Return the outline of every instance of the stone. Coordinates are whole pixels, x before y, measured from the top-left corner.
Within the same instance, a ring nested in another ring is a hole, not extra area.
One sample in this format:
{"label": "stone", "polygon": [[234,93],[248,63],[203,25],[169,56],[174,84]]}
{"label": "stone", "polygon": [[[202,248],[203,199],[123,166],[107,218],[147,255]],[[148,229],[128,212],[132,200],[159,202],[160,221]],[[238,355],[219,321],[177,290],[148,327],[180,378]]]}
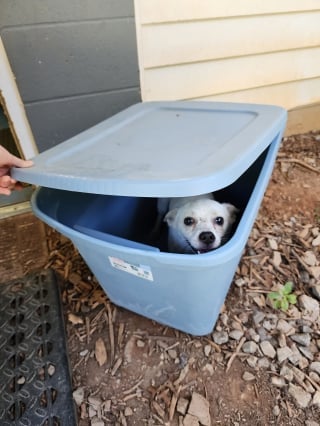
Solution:
{"label": "stone", "polygon": [[318,300],[320,300],[320,284],[316,284],[311,287],[311,291],[314,297]]}
{"label": "stone", "polygon": [[270,362],[268,358],[267,357],[263,357],[258,360],[257,365],[259,368],[268,369],[270,366]]}
{"label": "stone", "polygon": [[292,397],[293,398],[296,405],[301,408],[307,408],[311,400],[312,396],[301,387],[290,383],[289,386],[288,392]]}
{"label": "stone", "polygon": [[186,414],[189,403],[189,402],[186,398],[180,397],[177,402],[177,406],[176,408],[177,412],[183,415],[185,415]]}
{"label": "stone", "polygon": [[279,388],[282,388],[286,386],[286,382],[284,378],[282,377],[272,376],[271,379],[272,386],[273,385]]}
{"label": "stone", "polygon": [[316,266],[317,264],[317,259],[313,251],[306,251],[304,255],[303,259],[306,264],[310,266]]}
{"label": "stone", "polygon": [[223,331],[215,331],[213,334],[213,339],[216,344],[221,345],[226,343],[229,341],[229,337],[227,332]]}
{"label": "stone", "polygon": [[254,354],[257,350],[258,349],[258,345],[253,341],[248,341],[243,344],[242,349],[243,352],[246,353]]}
{"label": "stone", "polygon": [[229,337],[234,340],[238,341],[243,337],[244,333],[242,330],[238,330],[234,329],[235,330],[231,330],[229,334]]}
{"label": "stone", "polygon": [[133,415],[133,411],[131,407],[125,407],[124,414],[125,417],[129,417]]}
{"label": "stone", "polygon": [[264,319],[265,318],[265,314],[264,313],[260,311],[256,311],[253,316],[253,321],[256,326],[260,324]]}
{"label": "stone", "polygon": [[320,245],[320,233],[312,242],[312,246],[313,246],[315,247]]}
{"label": "stone", "polygon": [[189,414],[188,414],[184,417],[183,422],[183,426],[200,426],[200,424],[197,418]]}
{"label": "stone", "polygon": [[245,381],[251,381],[255,380],[256,377],[251,373],[247,371],[245,371],[242,376],[242,379]]}
{"label": "stone", "polygon": [[277,351],[277,357],[278,361],[280,364],[291,356],[292,356],[292,350],[287,346],[282,347],[284,348],[278,348]]}
{"label": "stone", "polygon": [[246,359],[247,363],[251,368],[255,368],[257,364],[258,358],[252,355],[250,356]]}
{"label": "stone", "polygon": [[210,408],[208,400],[200,394],[196,392],[193,392],[189,408],[188,409],[188,414],[193,416],[204,426],[211,426],[211,420],[209,408]]}
{"label": "stone", "polygon": [[284,377],[288,382],[292,382],[294,378],[294,375],[292,369],[285,365],[281,368],[280,372],[280,376]]}
{"label": "stone", "polygon": [[299,296],[298,300],[302,313],[302,317],[313,322],[317,321],[319,318],[320,311],[320,307],[319,302],[315,299],[307,295],[303,294],[303,295]]}
{"label": "stone", "polygon": [[268,342],[267,340],[260,343],[260,347],[264,355],[271,359],[275,358],[276,354],[276,352],[274,348],[269,341]]}
{"label": "stone", "polygon": [[84,400],[84,388],[82,387],[78,387],[73,393],[73,398],[77,406],[80,406]]}
{"label": "stone", "polygon": [[312,403],[312,405],[317,405],[315,406],[320,407],[320,391],[316,391],[313,396]]}
{"label": "stone", "polygon": [[309,370],[315,372],[319,375],[320,375],[320,362],[318,361],[314,361],[316,362],[311,362],[309,366]]}
{"label": "stone", "polygon": [[294,334],[289,337],[292,339],[292,340],[300,345],[305,346],[309,346],[311,339],[311,337],[309,333],[297,333],[299,334]]}
{"label": "stone", "polygon": [[211,352],[211,345],[205,345],[204,349],[204,353],[206,357],[210,357],[209,356]]}
{"label": "stone", "polygon": [[288,335],[294,328],[287,321],[283,319],[279,319],[276,326],[277,330],[278,330],[286,335]]}

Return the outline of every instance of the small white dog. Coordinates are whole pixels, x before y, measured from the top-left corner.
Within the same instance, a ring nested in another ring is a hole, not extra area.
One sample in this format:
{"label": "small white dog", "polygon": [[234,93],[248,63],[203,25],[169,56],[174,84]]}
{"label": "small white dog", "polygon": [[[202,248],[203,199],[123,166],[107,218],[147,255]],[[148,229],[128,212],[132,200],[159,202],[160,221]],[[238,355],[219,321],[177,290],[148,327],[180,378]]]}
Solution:
{"label": "small white dog", "polygon": [[197,254],[205,253],[217,248],[226,241],[231,225],[235,222],[238,209],[229,203],[220,203],[216,201],[211,193],[191,197],[163,198],[158,199],[158,217],[156,227],[160,227],[162,219],[168,226],[168,247],[169,251],[174,253]]}

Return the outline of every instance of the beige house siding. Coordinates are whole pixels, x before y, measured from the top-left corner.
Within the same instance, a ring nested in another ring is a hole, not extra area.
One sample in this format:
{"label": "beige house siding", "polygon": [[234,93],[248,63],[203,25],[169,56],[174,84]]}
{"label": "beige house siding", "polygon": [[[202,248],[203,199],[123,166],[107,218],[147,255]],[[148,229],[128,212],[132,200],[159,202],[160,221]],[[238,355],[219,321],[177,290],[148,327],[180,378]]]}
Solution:
{"label": "beige house siding", "polygon": [[281,105],[288,109],[314,103],[320,102],[320,0],[314,0],[262,0],[135,0],[137,36],[142,100],[161,100],[192,99],[267,103]]}

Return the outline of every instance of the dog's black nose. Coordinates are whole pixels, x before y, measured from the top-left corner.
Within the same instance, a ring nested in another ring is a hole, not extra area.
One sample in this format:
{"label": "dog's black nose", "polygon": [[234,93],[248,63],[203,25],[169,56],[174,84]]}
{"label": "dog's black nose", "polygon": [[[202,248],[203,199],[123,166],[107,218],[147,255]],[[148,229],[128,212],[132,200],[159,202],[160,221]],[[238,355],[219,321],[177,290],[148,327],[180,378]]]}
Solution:
{"label": "dog's black nose", "polygon": [[199,237],[200,241],[208,245],[214,242],[215,238],[214,234],[212,233],[213,232],[208,231],[200,233]]}

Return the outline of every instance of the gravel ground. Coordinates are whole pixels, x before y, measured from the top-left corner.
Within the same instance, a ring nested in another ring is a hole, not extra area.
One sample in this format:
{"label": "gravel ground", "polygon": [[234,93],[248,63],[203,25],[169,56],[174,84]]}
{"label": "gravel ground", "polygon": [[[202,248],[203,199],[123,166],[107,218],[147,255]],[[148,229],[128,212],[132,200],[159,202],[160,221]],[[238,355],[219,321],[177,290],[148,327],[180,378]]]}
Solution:
{"label": "gravel ground", "polygon": [[[73,372],[74,398],[78,407],[79,425],[193,425],[298,425],[315,426],[320,424],[320,191],[320,132],[317,131],[284,139],[271,181],[230,290],[214,330],[208,336],[196,337],[163,326],[112,304],[71,243],[52,230],[48,230],[48,242],[51,255],[47,266],[55,269],[60,278],[67,326],[70,360]],[[274,308],[269,295],[273,292],[281,299],[284,309]],[[283,286],[289,282],[293,285],[288,295],[282,295]]]}

